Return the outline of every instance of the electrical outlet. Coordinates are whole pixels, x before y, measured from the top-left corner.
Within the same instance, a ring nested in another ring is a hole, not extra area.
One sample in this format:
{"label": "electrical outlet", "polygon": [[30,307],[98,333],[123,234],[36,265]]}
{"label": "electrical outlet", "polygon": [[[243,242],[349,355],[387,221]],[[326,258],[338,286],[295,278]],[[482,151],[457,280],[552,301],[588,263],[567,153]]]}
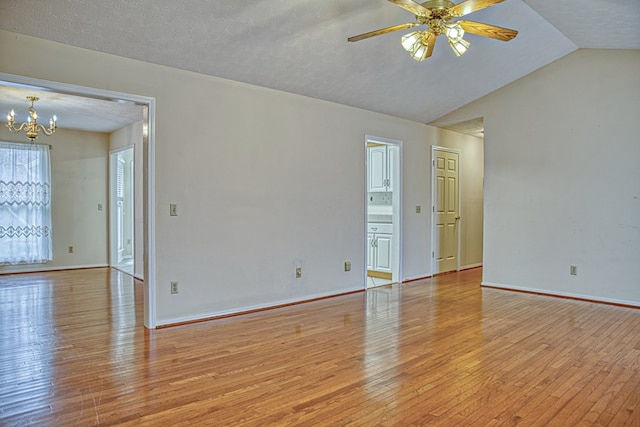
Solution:
{"label": "electrical outlet", "polygon": [[171,284],[171,294],[177,294],[178,292],[178,282],[176,281],[172,281]]}
{"label": "electrical outlet", "polygon": [[68,246],[68,253],[74,253],[74,247],[72,246]]}
{"label": "electrical outlet", "polygon": [[570,275],[577,275],[577,266],[575,265],[571,265],[570,268]]}
{"label": "electrical outlet", "polygon": [[177,204],[173,203],[171,204],[170,205],[170,216],[176,216],[178,215],[177,210]]}
{"label": "electrical outlet", "polygon": [[300,267],[296,267],[295,272],[295,277],[297,278],[301,278],[302,276],[302,268]]}
{"label": "electrical outlet", "polygon": [[416,205],[416,213],[421,213],[421,205]]}
{"label": "electrical outlet", "polygon": [[351,262],[349,261],[345,261],[344,264],[344,271],[346,272],[351,270]]}

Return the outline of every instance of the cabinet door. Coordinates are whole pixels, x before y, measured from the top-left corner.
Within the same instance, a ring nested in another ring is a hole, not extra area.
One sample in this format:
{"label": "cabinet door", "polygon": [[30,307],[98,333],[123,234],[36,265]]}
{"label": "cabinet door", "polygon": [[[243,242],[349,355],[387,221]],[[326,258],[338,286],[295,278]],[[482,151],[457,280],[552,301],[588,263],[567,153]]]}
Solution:
{"label": "cabinet door", "polygon": [[374,234],[372,233],[368,233],[367,258],[367,270],[374,270],[375,253],[374,240]]}
{"label": "cabinet door", "polygon": [[387,191],[386,187],[387,181],[387,174],[388,170],[387,163],[387,146],[376,146],[368,148],[368,164],[369,192],[380,192]]}
{"label": "cabinet door", "polygon": [[387,182],[386,191],[393,191],[394,171],[395,173],[394,166],[395,162],[397,158],[399,150],[397,146],[393,145],[387,146],[387,171],[386,176]]}
{"label": "cabinet door", "polygon": [[375,254],[375,271],[391,272],[392,235],[388,234],[375,234],[375,245],[376,249]]}

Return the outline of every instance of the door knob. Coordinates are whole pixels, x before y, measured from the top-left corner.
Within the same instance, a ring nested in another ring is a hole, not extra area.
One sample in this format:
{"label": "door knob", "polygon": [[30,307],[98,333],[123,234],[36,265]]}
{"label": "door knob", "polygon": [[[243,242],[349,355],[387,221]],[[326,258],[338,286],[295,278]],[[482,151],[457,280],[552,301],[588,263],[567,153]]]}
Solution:
{"label": "door knob", "polygon": [[457,215],[455,216],[455,220],[457,220],[461,219],[461,217]]}

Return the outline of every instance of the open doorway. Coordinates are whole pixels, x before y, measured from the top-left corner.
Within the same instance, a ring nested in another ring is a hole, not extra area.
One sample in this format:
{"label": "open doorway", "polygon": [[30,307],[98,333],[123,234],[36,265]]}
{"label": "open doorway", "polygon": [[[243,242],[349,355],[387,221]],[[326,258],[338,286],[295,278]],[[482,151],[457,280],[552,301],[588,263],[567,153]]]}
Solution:
{"label": "open doorway", "polygon": [[402,142],[373,136],[365,136],[366,162],[366,252],[366,287],[368,288],[396,283],[401,281],[401,178],[401,156]]}
{"label": "open doorway", "polygon": [[[155,302],[155,213],[153,207],[155,203],[154,197],[155,191],[154,131],[155,113],[155,99],[150,97],[112,91],[38,79],[4,73],[0,73],[0,82],[2,86],[26,88],[58,94],[60,99],[56,109],[61,112],[63,108],[72,110],[76,107],[79,111],[78,116],[85,118],[84,122],[91,122],[84,113],[87,111],[86,103],[68,103],[61,100],[68,98],[79,98],[101,103],[106,109],[97,108],[104,113],[108,112],[110,108],[116,108],[116,105],[132,105],[142,109],[142,117],[141,169],[143,173],[143,187],[138,198],[144,198],[144,209],[143,222],[140,228],[144,230],[144,250],[142,258],[144,275],[144,281],[143,288],[144,324],[146,328],[154,329],[156,325]],[[73,117],[70,112],[67,117]]]}
{"label": "open doorway", "polygon": [[134,268],[135,262],[135,236],[134,205],[135,201],[134,178],[134,147],[128,147],[110,153],[109,179],[110,183],[109,188],[109,228],[110,266],[133,276],[135,272]]}

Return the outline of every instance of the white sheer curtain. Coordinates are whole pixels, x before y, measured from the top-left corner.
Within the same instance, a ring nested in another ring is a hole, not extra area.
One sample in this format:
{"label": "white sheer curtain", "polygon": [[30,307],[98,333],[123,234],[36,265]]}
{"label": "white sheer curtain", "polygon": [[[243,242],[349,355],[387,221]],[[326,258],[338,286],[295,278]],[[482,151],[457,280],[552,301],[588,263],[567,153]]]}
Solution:
{"label": "white sheer curtain", "polygon": [[50,154],[48,145],[0,142],[0,265],[45,263],[52,260],[51,217],[51,191]]}

